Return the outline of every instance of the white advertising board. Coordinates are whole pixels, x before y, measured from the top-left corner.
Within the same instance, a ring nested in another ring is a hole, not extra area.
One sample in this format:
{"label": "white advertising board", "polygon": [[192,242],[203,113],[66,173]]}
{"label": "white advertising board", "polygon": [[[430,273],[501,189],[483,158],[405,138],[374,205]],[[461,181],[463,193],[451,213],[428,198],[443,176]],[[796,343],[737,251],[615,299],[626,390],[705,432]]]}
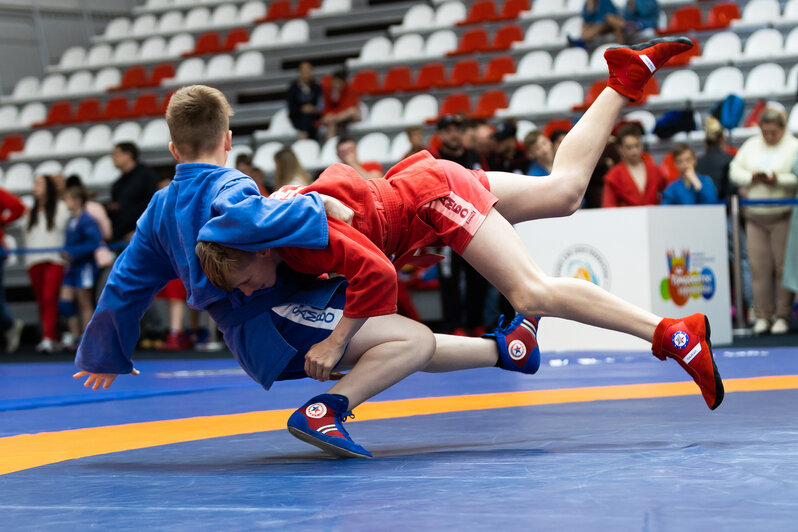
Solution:
{"label": "white advertising board", "polygon": [[[574,277],[592,282],[623,299],[661,316],[676,317],[702,312],[709,316],[712,326],[712,341],[719,344],[732,342],[725,210],[723,206],[692,206],[688,207],[647,207],[582,210],[567,218],[541,220],[519,224],[516,228],[533,258],[549,276]],[[553,351],[573,350],[599,352],[609,350],[649,350],[650,343],[629,335],[560,319],[545,318],[538,334],[542,350]]]}

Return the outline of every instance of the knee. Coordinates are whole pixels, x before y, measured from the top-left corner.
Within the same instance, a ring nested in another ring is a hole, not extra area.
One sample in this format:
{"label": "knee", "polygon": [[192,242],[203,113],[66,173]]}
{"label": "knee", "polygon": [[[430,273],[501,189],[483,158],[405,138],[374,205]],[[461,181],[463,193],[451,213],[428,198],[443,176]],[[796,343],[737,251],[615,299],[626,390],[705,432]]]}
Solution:
{"label": "knee", "polygon": [[425,325],[418,323],[413,326],[408,332],[406,339],[408,345],[407,352],[408,356],[414,357],[418,363],[424,366],[432,359],[436,348],[436,341],[433,332]]}
{"label": "knee", "polygon": [[554,294],[547,277],[541,277],[527,282],[513,290],[510,294],[506,294],[507,299],[516,311],[526,316],[535,316],[548,315],[552,307],[552,303]]}
{"label": "knee", "polygon": [[580,176],[568,174],[563,174],[559,180],[561,188],[557,196],[559,204],[559,208],[561,216],[569,216],[578,210],[581,206],[585,191],[585,186]]}

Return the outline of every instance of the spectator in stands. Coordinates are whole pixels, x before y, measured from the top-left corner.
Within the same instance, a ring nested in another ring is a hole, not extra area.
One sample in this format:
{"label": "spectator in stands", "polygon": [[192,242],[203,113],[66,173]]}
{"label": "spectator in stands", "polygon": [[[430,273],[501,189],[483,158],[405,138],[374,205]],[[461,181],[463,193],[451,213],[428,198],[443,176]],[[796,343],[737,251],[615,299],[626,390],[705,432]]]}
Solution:
{"label": "spectator in stands", "polygon": [[562,140],[569,131],[566,129],[555,129],[550,133],[549,138],[551,142],[553,147],[554,153],[557,151]]}
{"label": "spectator in stands", "polygon": [[463,144],[467,149],[472,149],[476,150],[476,134],[478,123],[475,121],[470,119],[466,119],[464,123]]}
{"label": "spectator in stands", "polygon": [[644,153],[642,143],[642,129],[639,124],[629,123],[619,129],[617,136],[621,158],[621,162],[612,167],[605,177],[602,201],[602,207],[617,207],[655,205],[660,203],[660,195],[667,183],[664,176],[649,154]]}
{"label": "spectator in stands", "polygon": [[[790,206],[750,206],[745,211],[748,251],[753,287],[753,303],[755,316],[754,333],[761,334],[770,330],[771,334],[783,334],[789,331],[789,320],[794,294],[782,286],[783,271],[791,211]],[[763,111],[759,118],[760,134],[746,140],[730,164],[730,176],[732,183],[739,187],[746,187],[748,199],[771,199],[794,198],[798,187],[798,179],[792,170],[798,151],[798,141],[786,128],[786,114],[780,110],[769,108]],[[775,280],[775,295],[773,286]]]}
{"label": "spectator in stands", "polygon": [[383,169],[381,164],[376,161],[360,161],[357,150],[357,145],[353,139],[346,137],[341,137],[337,143],[337,154],[340,161],[352,167],[362,176],[367,179],[379,178],[383,176]]}
{"label": "spectator in stands", "polygon": [[57,350],[58,297],[64,274],[64,260],[58,251],[64,246],[66,229],[70,214],[66,206],[60,199],[54,180],[48,175],[35,177],[33,190],[34,204],[28,214],[28,218],[24,227],[25,244],[26,248],[43,248],[42,252],[25,254],[25,262],[39,309],[39,315],[42,328],[42,339],[36,347],[36,351],[51,353]]}
{"label": "spectator in stands", "polygon": [[660,7],[657,0],[627,0],[623,18],[612,15],[608,16],[610,23],[614,27],[621,27],[623,32],[624,42],[630,42],[644,38],[644,34],[653,34],[659,23]]}
{"label": "spectator in stands", "polygon": [[157,176],[152,169],[139,163],[139,149],[133,142],[120,142],[113,149],[111,155],[114,166],[123,173],[114,183],[111,189],[111,201],[106,206],[112,221],[114,240],[130,240],[136,228],[136,222],[147,206],[157,187]]}
{"label": "spectator in stands", "polygon": [[298,68],[298,78],[290,83],[288,90],[287,99],[289,117],[300,138],[317,138],[317,125],[322,114],[321,107],[324,95],[322,88],[315,80],[312,64],[308,61],[301,61]]}
{"label": "spectator in stands", "polygon": [[5,259],[6,261],[4,230],[7,226],[25,214],[26,207],[19,198],[4,189],[0,188],[0,330],[4,331],[6,352],[11,353],[15,352],[18,347],[25,322],[19,319],[14,319],[9,315],[6,304],[4,278]]}
{"label": "spectator in stands", "polygon": [[93,291],[97,274],[97,267],[94,254],[102,242],[102,234],[99,226],[93,217],[87,213],[85,207],[88,197],[86,190],[80,185],[73,185],[64,191],[63,200],[71,216],[66,227],[64,251],[60,254],[68,264],[60,292],[59,309],[61,316],[67,320],[68,330],[63,336],[62,341],[63,347],[69,350],[76,350],[80,338],[94,311]]}
{"label": "spectator in stands", "polygon": [[685,205],[714,204],[718,203],[718,195],[712,179],[705,175],[697,174],[695,169],[696,157],[691,147],[685,143],[677,143],[672,151],[675,166],[679,171],[679,178],[668,186],[663,193],[662,205]]}
{"label": "spectator in stands", "polygon": [[[111,241],[112,235],[112,224],[105,209],[102,204],[91,199],[93,195],[87,191],[87,200],[85,204],[85,210],[95,221],[98,225],[100,229],[103,241],[95,252],[95,261],[99,271],[109,267],[113,264],[113,256],[106,243]],[[65,188],[78,187],[85,188],[79,175],[71,175],[65,179]]]}
{"label": "spectator in stands", "polygon": [[567,36],[570,45],[584,48],[598,37],[604,35],[611,33],[614,35],[615,42],[621,43],[624,39],[622,28],[612,24],[611,20],[617,19],[617,9],[611,0],[585,0],[582,12],[582,25],[581,32],[579,37]]}
{"label": "spectator in stands", "polygon": [[489,171],[488,160],[492,158],[496,145],[493,135],[496,128],[486,123],[482,122],[476,125],[474,136],[474,148],[480,159],[480,164],[482,165],[482,169]]}
{"label": "spectator in stands", "polygon": [[359,97],[349,85],[347,81],[345,72],[340,71],[333,73],[330,88],[324,91],[324,108],[322,118],[322,122],[326,128],[326,138],[329,139],[346,131],[348,124],[360,120]]}
{"label": "spectator in stands", "polygon": [[254,165],[253,159],[250,154],[241,153],[236,157],[235,168],[246,175],[250,176],[256,183],[262,195],[267,196],[273,192],[272,188],[267,182],[264,174],[262,170]]}
{"label": "spectator in stands", "polygon": [[719,120],[709,115],[706,120],[705,131],[705,153],[698,160],[696,166],[697,172],[708,176],[712,179],[721,201],[726,202],[731,194],[729,179],[729,167],[733,157],[728,151],[724,132]]}
{"label": "spectator in stands", "polygon": [[405,129],[406,134],[410,143],[410,149],[403,155],[403,159],[427,148],[424,136],[423,128],[419,126],[411,126]]}
{"label": "spectator in stands", "polygon": [[548,176],[551,172],[554,156],[554,147],[550,139],[544,135],[542,131],[538,130],[532,130],[524,137],[524,145],[527,157],[531,160],[529,167],[526,171],[526,175],[533,176]]}
{"label": "spectator in stands", "polygon": [[[447,248],[441,251],[445,258],[437,267],[444,325],[444,331],[454,334],[480,336],[485,332],[484,310],[488,291],[488,283],[472,266],[459,255],[453,253]],[[463,141],[465,123],[461,116],[455,115],[444,115],[437,122],[437,133],[441,142],[439,147],[431,152],[435,158],[453,161],[469,169],[481,168],[479,158],[475,151],[464,146]],[[465,293],[460,289],[464,279]]]}
{"label": "spectator in stands", "polygon": [[309,174],[290,147],[285,147],[274,154],[275,172],[275,188],[279,190],[282,186],[293,185],[305,186],[311,184],[311,178]]}
{"label": "spectator in stands", "polygon": [[505,121],[498,124],[492,136],[495,142],[495,146],[493,152],[487,161],[488,168],[492,171],[502,171],[521,174],[525,173],[529,166],[530,162],[524,150],[520,146],[516,137],[517,129],[514,121]]}

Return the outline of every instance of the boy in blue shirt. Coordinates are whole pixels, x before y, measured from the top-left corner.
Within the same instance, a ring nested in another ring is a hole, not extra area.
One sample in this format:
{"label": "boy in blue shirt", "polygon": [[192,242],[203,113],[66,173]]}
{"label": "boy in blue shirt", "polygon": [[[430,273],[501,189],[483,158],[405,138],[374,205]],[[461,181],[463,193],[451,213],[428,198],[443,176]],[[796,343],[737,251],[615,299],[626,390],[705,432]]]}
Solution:
{"label": "boy in blue shirt", "polygon": [[102,234],[98,224],[85,210],[87,194],[83,186],[70,186],[64,191],[63,200],[72,215],[67,225],[65,249],[61,254],[69,263],[62,286],[59,301],[59,312],[67,321],[69,332],[64,335],[63,345],[67,349],[74,350],[81,335],[92,315],[93,309],[93,291],[97,270],[94,254],[102,242]]}
{"label": "boy in blue shirt", "polygon": [[670,184],[663,193],[661,205],[689,205],[712,204],[718,203],[718,197],[716,188],[711,178],[705,175],[697,174],[695,170],[697,159],[691,147],[685,143],[677,143],[672,151],[674,163],[680,174],[679,179]]}

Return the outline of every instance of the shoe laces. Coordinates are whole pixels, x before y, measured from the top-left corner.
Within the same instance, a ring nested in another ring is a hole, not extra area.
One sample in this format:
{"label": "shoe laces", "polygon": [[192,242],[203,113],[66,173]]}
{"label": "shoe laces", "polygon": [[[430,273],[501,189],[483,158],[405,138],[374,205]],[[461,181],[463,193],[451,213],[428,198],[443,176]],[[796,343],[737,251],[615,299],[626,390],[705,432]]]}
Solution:
{"label": "shoe laces", "polygon": [[338,428],[345,436],[347,439],[351,440],[351,438],[346,430],[343,426],[343,422],[347,421],[349,418],[354,419],[355,415],[350,411],[341,414],[337,414],[335,417]]}

